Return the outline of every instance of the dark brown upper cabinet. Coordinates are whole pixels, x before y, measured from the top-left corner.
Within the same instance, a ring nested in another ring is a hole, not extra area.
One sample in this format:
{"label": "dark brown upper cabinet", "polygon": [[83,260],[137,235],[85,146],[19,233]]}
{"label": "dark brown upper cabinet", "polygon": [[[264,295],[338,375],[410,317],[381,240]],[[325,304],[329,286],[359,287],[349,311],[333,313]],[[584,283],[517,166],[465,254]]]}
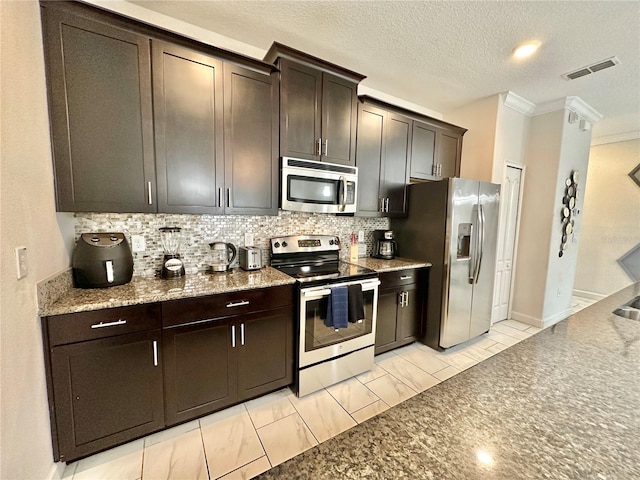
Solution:
{"label": "dark brown upper cabinet", "polygon": [[277,214],[278,184],[278,114],[279,102],[278,79],[273,65],[216,48],[76,2],[41,2],[58,211],[203,213],[210,214]]}
{"label": "dark brown upper cabinet", "polygon": [[280,155],[350,165],[355,165],[356,124],[357,120],[357,86],[364,76],[275,42],[263,59],[278,66],[280,73]]}
{"label": "dark brown upper cabinet", "polygon": [[412,130],[412,120],[364,101],[359,104],[358,121],[356,163],[359,178],[358,189],[358,216],[403,216],[406,212],[406,186],[409,180],[409,161]]}
{"label": "dark brown upper cabinet", "polygon": [[143,36],[53,8],[48,4],[43,4],[42,16],[55,177],[57,209],[61,211],[130,212],[152,212],[156,210],[154,186],[155,182],[149,40]]}
{"label": "dark brown upper cabinet", "polygon": [[413,135],[410,177],[414,179],[427,180],[436,180],[449,177],[458,177],[460,173],[460,167],[462,147],[462,139],[466,129],[432,119],[428,121],[415,119],[413,125]]}

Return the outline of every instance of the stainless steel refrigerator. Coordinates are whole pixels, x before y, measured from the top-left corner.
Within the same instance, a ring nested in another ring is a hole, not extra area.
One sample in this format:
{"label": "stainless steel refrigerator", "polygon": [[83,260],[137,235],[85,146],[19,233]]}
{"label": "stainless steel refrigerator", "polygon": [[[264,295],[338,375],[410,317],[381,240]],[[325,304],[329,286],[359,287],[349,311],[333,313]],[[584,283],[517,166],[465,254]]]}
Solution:
{"label": "stainless steel refrigerator", "polygon": [[421,341],[433,348],[440,349],[447,348],[466,341],[488,331],[491,325],[498,230],[500,185],[459,178],[448,178],[440,181],[413,184],[408,187],[408,217],[403,219],[393,219],[391,225],[397,237],[399,256],[432,262],[429,277],[427,304],[423,317]]}

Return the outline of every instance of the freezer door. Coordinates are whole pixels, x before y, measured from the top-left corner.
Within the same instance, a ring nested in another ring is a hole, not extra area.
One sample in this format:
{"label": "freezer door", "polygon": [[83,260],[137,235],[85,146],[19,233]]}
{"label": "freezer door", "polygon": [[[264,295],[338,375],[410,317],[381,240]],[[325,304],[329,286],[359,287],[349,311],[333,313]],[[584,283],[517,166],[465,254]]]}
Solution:
{"label": "freezer door", "polygon": [[480,249],[478,261],[479,270],[476,275],[477,279],[473,287],[473,292],[471,316],[471,323],[469,333],[469,338],[473,338],[489,330],[491,323],[492,306],[497,248],[497,238],[499,215],[499,207],[500,185],[489,183],[479,182],[479,209],[483,242]]}
{"label": "freezer door", "polygon": [[470,281],[475,259],[473,253],[477,249],[474,240],[478,228],[476,211],[478,203],[478,181],[456,178],[451,178],[449,192],[449,209],[446,222],[450,222],[450,235],[448,239],[448,258],[449,280],[448,289],[445,293],[446,308],[442,320],[440,334],[440,346],[447,348],[463,342],[469,339],[473,290],[474,286]]}

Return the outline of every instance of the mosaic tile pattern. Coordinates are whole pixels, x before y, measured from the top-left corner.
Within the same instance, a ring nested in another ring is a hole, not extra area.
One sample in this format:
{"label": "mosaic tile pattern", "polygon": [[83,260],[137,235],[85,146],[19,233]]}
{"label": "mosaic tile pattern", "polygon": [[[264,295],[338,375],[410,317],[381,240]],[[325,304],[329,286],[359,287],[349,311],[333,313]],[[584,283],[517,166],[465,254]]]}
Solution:
{"label": "mosaic tile pattern", "polygon": [[[342,241],[341,257],[347,260],[350,236],[352,232],[364,231],[367,247],[367,256],[373,251],[373,229],[389,229],[389,220],[385,218],[368,218],[280,211],[278,216],[206,215],[157,214],[121,213],[117,214],[95,213],[76,213],[75,235],[77,240],[81,233],[96,232],[125,232],[131,244],[131,235],[142,235],[146,243],[146,251],[134,253],[134,276],[153,276],[161,266],[163,253],[159,228],[167,226],[177,226],[182,228],[183,240],[180,250],[187,274],[205,270],[208,263],[209,243],[216,241],[230,242],[237,246],[244,246],[244,233],[252,233],[254,237],[254,246],[261,249],[265,264],[269,264],[270,252],[269,239],[276,236],[302,234],[325,234],[338,235]],[[237,258],[231,267],[239,266]]]}

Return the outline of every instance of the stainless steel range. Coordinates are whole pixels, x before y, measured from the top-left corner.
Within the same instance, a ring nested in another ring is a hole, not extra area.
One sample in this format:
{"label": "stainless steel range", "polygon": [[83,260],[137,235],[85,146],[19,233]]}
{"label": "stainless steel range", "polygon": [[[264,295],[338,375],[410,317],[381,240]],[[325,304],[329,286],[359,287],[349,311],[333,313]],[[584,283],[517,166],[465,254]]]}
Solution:
{"label": "stainless steel range", "polygon": [[371,369],[374,364],[374,349],[379,281],[374,270],[339,261],[340,242],[338,236],[322,235],[305,235],[271,238],[271,266],[295,278],[298,283],[298,340],[295,390],[298,396],[303,396]]}

